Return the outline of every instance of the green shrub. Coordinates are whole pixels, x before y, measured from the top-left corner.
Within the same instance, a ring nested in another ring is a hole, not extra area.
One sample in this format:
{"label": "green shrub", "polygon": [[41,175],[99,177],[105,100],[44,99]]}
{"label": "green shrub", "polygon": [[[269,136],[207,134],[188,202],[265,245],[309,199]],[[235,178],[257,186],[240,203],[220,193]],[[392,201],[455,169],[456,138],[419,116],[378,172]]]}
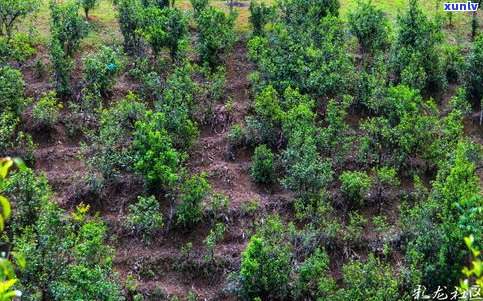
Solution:
{"label": "green shrub", "polygon": [[372,179],[372,186],[375,188],[377,197],[381,198],[385,189],[388,189],[396,187],[401,184],[397,176],[397,173],[395,169],[384,166],[379,168],[374,168],[374,175]]}
{"label": "green shrub", "polygon": [[210,8],[203,10],[196,19],[198,27],[199,41],[198,40],[197,52],[198,56],[202,62],[206,62],[213,67],[219,63],[220,55],[224,54],[233,44],[236,40],[236,36],[234,30],[234,24],[237,16],[235,12],[231,12],[228,17],[223,11],[210,7]]}
{"label": "green shrub", "polygon": [[394,275],[393,269],[388,265],[382,263],[371,254],[370,254],[367,262],[352,260],[343,267],[343,279],[346,287],[338,292],[338,300],[356,300],[391,301],[402,300],[402,296],[400,296],[399,291],[400,283]]}
{"label": "green shrub", "polygon": [[365,195],[370,187],[371,183],[371,179],[365,172],[357,171],[345,171],[340,175],[339,180],[341,181],[341,185],[340,189],[343,195],[348,199],[357,203],[362,204]]}
{"label": "green shrub", "polygon": [[455,94],[450,100],[450,105],[453,110],[458,110],[463,114],[469,114],[471,111],[471,105],[468,101],[466,96],[466,92],[465,88],[460,87],[456,89]]}
{"label": "green shrub", "polygon": [[28,165],[33,164],[35,160],[34,151],[36,146],[32,140],[31,136],[19,130],[20,118],[15,116],[13,112],[8,111],[6,112],[0,113],[0,152],[4,156],[21,156]]}
{"label": "green shrub", "polygon": [[442,57],[440,55],[440,46],[442,38],[441,25],[438,21],[432,21],[423,13],[418,4],[417,0],[411,0],[407,10],[404,14],[400,14],[397,19],[398,29],[395,42],[393,46],[393,60],[392,65],[397,77],[405,80],[407,84],[411,83],[414,88],[423,89],[430,92],[443,93],[446,88],[446,79],[443,67]]}
{"label": "green shrub", "polygon": [[250,13],[249,20],[253,27],[253,35],[263,35],[263,29],[266,24],[271,21],[275,14],[273,7],[267,6],[264,2],[260,3],[255,0],[251,0],[249,8]]}
{"label": "green shrub", "polygon": [[252,158],[252,162],[251,175],[254,180],[259,183],[268,183],[273,181],[274,177],[275,169],[273,159],[273,154],[269,148],[265,145],[259,145],[255,150],[254,154]]}
{"label": "green shrub", "polygon": [[407,246],[405,262],[412,281],[411,285],[420,284],[429,287],[436,287],[443,284],[449,286],[457,283],[461,275],[458,271],[466,255],[466,248],[462,240],[473,232],[476,237],[481,237],[483,230],[482,207],[481,203],[482,193],[480,181],[476,171],[476,164],[481,161],[481,149],[477,146],[464,140],[460,140],[445,154],[444,159],[439,162],[438,171],[428,198],[406,208],[400,214],[403,232]]}
{"label": "green shrub", "polygon": [[292,296],[297,300],[301,300],[308,298],[311,300],[325,300],[332,299],[334,294],[337,290],[336,283],[333,278],[328,275],[330,271],[329,260],[328,255],[323,251],[318,248],[299,266],[298,276],[293,283]]}
{"label": "green shrub", "polygon": [[246,130],[242,125],[238,124],[232,126],[229,133],[228,134],[228,140],[231,146],[234,147],[239,147],[243,146],[247,144],[247,134]]}
{"label": "green shrub", "polygon": [[287,297],[291,268],[290,261],[291,247],[285,240],[284,227],[278,218],[270,218],[264,226],[258,231],[256,235],[252,236],[245,250],[242,254],[239,276],[240,285],[239,294],[242,300],[252,300],[258,297],[262,300],[282,300]]}
{"label": "green shrub", "polygon": [[123,70],[123,63],[117,51],[104,45],[101,50],[97,54],[88,56],[84,60],[84,80],[88,89],[92,91],[98,91],[103,95],[105,95],[111,91],[116,82],[117,75]]}
{"label": "green shrub", "polygon": [[23,33],[19,33],[10,38],[0,36],[0,63],[17,62],[21,64],[23,63],[30,57],[36,53],[36,49],[32,45],[31,38],[27,34]]}
{"label": "green shrub", "polygon": [[71,90],[71,73],[74,67],[72,59],[67,55],[58,39],[52,37],[52,38],[49,44],[49,56],[52,63],[53,75],[53,85],[58,93],[61,95],[66,95],[70,94]]}
{"label": "green shrub", "polygon": [[157,231],[163,227],[163,217],[160,211],[160,207],[158,202],[154,196],[148,197],[138,197],[138,203],[129,205],[129,213],[125,216],[126,224],[133,232],[142,236],[143,241],[148,242],[151,238]]}
{"label": "green shrub", "polygon": [[465,67],[465,62],[461,46],[457,45],[446,45],[443,47],[444,61],[444,66],[448,82],[455,83],[463,82],[464,71]]}
{"label": "green shrub", "polygon": [[362,215],[356,211],[350,211],[349,214],[349,219],[346,225],[345,229],[344,238],[349,244],[354,245],[360,245],[362,241],[362,235],[368,220]]}
{"label": "green shrub", "polygon": [[188,19],[184,13],[178,8],[166,8],[162,9],[151,7],[147,9],[145,17],[147,21],[142,31],[146,40],[150,45],[155,55],[159,54],[161,50],[165,48],[169,49],[170,56],[173,60],[180,54],[180,49],[183,44],[188,32]]}
{"label": "green shrub", "polygon": [[317,139],[317,147],[322,150],[324,154],[334,158],[338,161],[342,161],[350,149],[353,138],[353,133],[345,119],[347,115],[347,110],[350,105],[350,101],[346,100],[340,103],[333,100],[331,100],[327,103],[325,123],[326,126],[320,129]]}
{"label": "green shrub", "polygon": [[51,40],[57,40],[59,45],[66,55],[72,57],[75,52],[79,47],[81,39],[87,35],[87,25],[85,20],[78,14],[80,2],[76,1],[69,1],[63,4],[58,4],[55,0],[49,1],[51,13]]}
{"label": "green shrub", "polygon": [[[348,50],[346,40],[346,35],[341,22],[337,17],[332,15],[319,19],[313,20],[306,26],[299,27],[282,23],[278,23],[267,28],[264,36],[254,36],[248,43],[248,57],[257,63],[259,71],[257,79],[265,86],[271,84],[279,93],[284,92],[289,87],[296,89],[301,93],[313,95],[319,97],[334,97],[348,92],[356,86],[352,84],[355,78],[354,67],[351,56],[347,56]],[[302,16],[303,20],[308,20],[306,11],[303,11]],[[315,6],[323,5],[323,1],[319,1]],[[297,0],[292,2],[302,2]],[[302,1],[307,3],[312,1]]]}
{"label": "green shrub", "polygon": [[192,77],[192,69],[190,64],[185,64],[182,66],[176,67],[173,73],[167,78],[160,98],[155,103],[155,107],[157,111],[163,113],[166,117],[167,121],[166,126],[166,130],[170,133],[174,146],[179,149],[184,151],[189,149],[195,142],[199,134],[196,122],[191,119],[193,113],[195,104],[194,99],[197,92],[197,87]]}
{"label": "green shrub", "polygon": [[118,8],[119,10],[118,19],[121,32],[124,38],[124,47],[125,51],[131,54],[139,54],[143,52],[143,42],[142,35],[141,31],[143,27],[144,9],[142,4],[140,0],[118,0]]}
{"label": "green shrub", "polygon": [[179,153],[173,148],[172,140],[166,129],[166,118],[164,114],[147,111],[143,121],[137,121],[135,125],[135,130],[133,134],[134,138],[133,145],[136,155],[135,169],[142,173],[150,187],[159,190],[166,190],[172,187],[179,178],[177,172],[181,157]]}
{"label": "green shrub", "polygon": [[100,0],[81,0],[81,4],[83,8],[85,13],[86,18],[87,20],[88,16],[89,11],[96,7],[99,4]]}
{"label": "green shrub", "polygon": [[128,94],[126,98],[114,104],[111,108],[102,110],[99,117],[99,130],[88,135],[89,146],[86,150],[86,154],[88,158],[88,165],[98,170],[107,181],[120,177],[123,172],[132,171],[136,162],[135,157],[135,151],[131,144],[136,122],[143,120],[146,113],[146,106],[133,94]]}
{"label": "green shrub", "polygon": [[389,46],[388,36],[389,34],[389,23],[381,9],[376,8],[370,1],[359,2],[355,11],[349,13],[348,23],[351,33],[357,38],[362,49],[362,52],[372,54],[377,51],[382,51]]}
{"label": "green shrub", "polygon": [[[315,138],[316,133],[315,120],[315,115],[312,110],[313,102],[308,100],[297,93],[298,96],[293,98],[294,104],[285,117],[282,127],[285,135],[288,139],[288,145],[282,156],[282,161],[286,167],[286,176],[281,180],[281,184],[286,188],[301,193],[314,193],[319,191],[325,185],[331,181],[333,176],[332,163],[331,159],[321,157],[317,149]],[[295,103],[296,100],[301,102],[298,104]]]}
{"label": "green shrub", "polygon": [[86,300],[121,301],[125,299],[121,293],[121,289],[117,281],[117,275],[113,270],[113,250],[104,243],[107,237],[107,226],[97,219],[87,218],[86,213],[89,207],[81,205],[71,215],[67,214],[54,203],[50,201],[45,202],[36,204],[39,208],[39,217],[13,239],[14,251],[23,254],[27,263],[25,269],[19,271],[21,280],[19,286],[25,294],[21,298],[30,301],[38,300],[43,295],[49,295],[52,300],[63,300],[67,301]]}
{"label": "green shrub", "polygon": [[324,0],[320,1],[304,0],[281,0],[278,4],[282,14],[282,18],[289,24],[301,30],[310,28],[314,25],[319,23],[321,19],[329,15],[338,16],[339,12],[340,4],[338,0]]}
{"label": "green shrub", "polygon": [[0,3],[0,22],[1,24],[0,31],[3,35],[3,29],[5,29],[8,38],[12,37],[12,32],[18,22],[27,15],[36,11],[40,8],[41,1],[37,0],[2,0]]}
{"label": "green shrub", "polygon": [[203,11],[208,7],[209,1],[210,0],[190,0],[191,4],[193,8],[195,20],[201,13]]}
{"label": "green shrub", "polygon": [[204,243],[207,249],[208,253],[206,257],[207,261],[214,262],[214,257],[217,244],[223,239],[224,234],[226,230],[226,225],[222,223],[218,222],[214,227],[214,229],[210,229],[210,232],[206,238],[205,237]]}
{"label": "green shrub", "polygon": [[50,199],[53,194],[46,178],[44,175],[38,176],[30,169],[26,169],[25,171],[13,172],[5,182],[2,188],[1,193],[10,199],[15,209],[12,214],[11,227],[12,232],[17,234],[25,227],[36,222],[39,217],[42,205]]}
{"label": "green shrub", "polygon": [[[170,0],[141,0],[142,4],[147,8],[153,7],[157,8],[162,9],[169,7],[170,3]],[[173,2],[174,4],[174,0],[172,0]]]}
{"label": "green shrub", "polygon": [[51,91],[47,93],[44,92],[33,108],[32,111],[32,117],[41,123],[51,127],[57,122],[59,115],[59,110],[63,108],[62,103],[58,102],[55,91]]}
{"label": "green shrub", "polygon": [[9,111],[13,113],[15,117],[20,117],[24,110],[27,105],[27,101],[23,98],[24,88],[24,82],[22,74],[20,71],[12,68],[7,65],[3,65],[5,66],[0,67],[0,107],[2,108],[2,112]]}
{"label": "green shrub", "polygon": [[474,106],[481,106],[483,98],[483,88],[481,83],[483,82],[483,34],[480,34],[474,41],[471,52],[468,58],[465,73],[465,87],[468,101]]}
{"label": "green shrub", "polygon": [[206,198],[212,186],[207,182],[205,174],[201,174],[190,177],[184,181],[181,185],[179,200],[176,205],[176,224],[183,227],[187,227],[195,224],[201,221],[203,214],[203,206],[202,201]]}

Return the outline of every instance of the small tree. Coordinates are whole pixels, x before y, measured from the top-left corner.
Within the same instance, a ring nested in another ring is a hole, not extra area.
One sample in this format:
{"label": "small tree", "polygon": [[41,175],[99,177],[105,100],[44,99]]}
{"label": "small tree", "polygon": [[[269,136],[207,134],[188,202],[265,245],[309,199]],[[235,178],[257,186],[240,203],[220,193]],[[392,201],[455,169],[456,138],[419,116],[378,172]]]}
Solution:
{"label": "small tree", "polygon": [[58,39],[52,37],[49,46],[49,55],[52,63],[53,75],[52,82],[53,80],[53,85],[58,93],[62,96],[67,95],[71,92],[71,74],[73,67],[73,62],[71,58],[67,55]]}
{"label": "small tree", "polygon": [[145,25],[143,30],[143,34],[149,44],[150,44],[155,56],[164,48],[168,48],[172,59],[174,59],[177,55],[183,40],[184,40],[188,32],[188,19],[184,13],[178,8],[167,8],[161,9],[153,7],[149,7],[145,15],[146,20]]}
{"label": "small tree", "polygon": [[419,7],[417,0],[410,0],[408,9],[404,14],[398,15],[397,21],[398,25],[398,30],[393,49],[393,60],[392,65],[397,77],[401,80],[405,80],[406,84],[416,84],[415,88],[423,89],[430,92],[442,93],[446,87],[446,79],[444,75],[442,60],[440,53],[440,47],[442,39],[441,24],[437,21],[433,21],[428,18]]}
{"label": "small tree", "polygon": [[290,261],[291,247],[285,240],[284,226],[278,218],[271,217],[263,227],[257,231],[257,234],[251,237],[250,241],[242,255],[239,277],[240,281],[240,288],[239,293],[242,300],[256,300],[257,296],[261,300],[283,300],[287,295],[291,269]]}
{"label": "small tree", "polygon": [[12,112],[16,117],[20,117],[27,105],[27,101],[23,98],[24,86],[24,82],[22,74],[19,70],[14,69],[7,65],[5,65],[0,67],[0,105],[2,112]]}
{"label": "small tree", "polygon": [[176,206],[176,215],[177,217],[176,222],[178,226],[186,227],[197,223],[201,221],[203,213],[202,201],[208,194],[212,186],[207,182],[205,173],[200,175],[196,175],[189,178],[182,184],[181,189],[180,199]]}
{"label": "small tree", "polygon": [[259,183],[268,183],[273,181],[275,169],[273,161],[273,154],[270,149],[268,149],[266,145],[259,145],[255,150],[254,154],[252,158],[252,162],[251,175],[254,180]]}
{"label": "small tree", "polygon": [[235,11],[232,11],[228,17],[223,11],[210,7],[210,8],[203,10],[196,19],[198,25],[199,37],[199,41],[197,49],[198,56],[202,62],[206,62],[213,67],[219,63],[220,56],[235,42],[236,38],[234,30],[234,26],[237,15]]}
{"label": "small tree", "polygon": [[262,35],[264,26],[274,17],[275,13],[273,7],[268,6],[263,2],[259,3],[255,0],[251,0],[249,9],[250,13],[249,20],[253,27],[253,35]]}
{"label": "small tree", "polygon": [[110,92],[116,81],[116,78],[123,68],[123,63],[117,51],[104,45],[98,54],[88,56],[84,60],[84,80],[88,89],[92,92],[98,92],[102,95],[105,95]]}
{"label": "small tree", "polygon": [[83,38],[87,35],[87,28],[85,20],[79,15],[79,2],[75,1],[70,1],[65,4],[58,4],[53,0],[50,1],[51,19],[51,36],[52,40],[57,40],[63,50],[68,56],[72,56],[78,48],[81,40]]}
{"label": "small tree", "polygon": [[401,183],[397,177],[397,171],[393,168],[389,168],[384,166],[380,168],[374,169],[374,175],[372,179],[373,184],[372,184],[376,191],[377,198],[381,198],[385,189],[388,188],[396,187]]}
{"label": "small tree", "polygon": [[404,299],[399,294],[399,281],[393,275],[394,271],[390,266],[382,263],[370,253],[368,261],[364,262],[356,260],[352,260],[347,264],[343,266],[343,277],[345,288],[338,291],[338,298],[335,300],[354,300],[393,301]]}
{"label": "small tree", "polygon": [[357,37],[363,53],[372,53],[383,50],[388,46],[388,34],[389,30],[388,21],[381,10],[377,8],[369,1],[367,2],[359,2],[356,10],[350,13],[348,23],[352,34]]}
{"label": "small tree", "polygon": [[88,19],[88,15],[89,11],[93,9],[93,8],[99,4],[100,0],[81,0],[81,4],[83,8],[85,13],[86,19]]}
{"label": "small tree", "polygon": [[59,115],[59,110],[63,107],[62,103],[58,102],[55,91],[51,91],[47,93],[44,92],[33,108],[32,111],[32,117],[41,123],[50,127],[51,127],[57,122]]}
{"label": "small tree", "polygon": [[206,257],[206,259],[212,263],[214,263],[214,257],[217,244],[223,239],[224,234],[226,230],[226,226],[224,223],[218,222],[214,227],[214,228],[210,230],[210,232],[206,238],[205,237],[204,243],[207,249],[208,253]]}
{"label": "small tree", "polygon": [[480,34],[475,40],[472,47],[472,50],[468,58],[467,62],[465,78],[465,85],[468,101],[474,106],[480,106],[483,99],[483,38],[483,34]]}
{"label": "small tree", "polygon": [[1,23],[0,34],[3,34],[4,27],[6,32],[8,40],[11,38],[13,29],[15,25],[20,19],[33,12],[39,9],[41,1],[37,0],[0,0],[0,21]]}
{"label": "small tree", "polygon": [[163,226],[163,219],[161,211],[160,213],[159,203],[153,195],[149,197],[138,197],[138,202],[129,206],[129,212],[126,216],[126,224],[134,233],[141,234],[144,242],[148,243],[153,234]]}
{"label": "small tree", "polygon": [[124,48],[127,53],[133,54],[140,53],[140,50],[142,50],[143,43],[141,30],[143,26],[144,8],[140,0],[119,0],[118,6],[119,12],[118,16],[118,20],[121,32],[124,38]]}
{"label": "small tree", "polygon": [[364,197],[365,193],[367,192],[370,187],[371,181],[370,177],[364,172],[356,171],[344,171],[339,178],[341,182],[341,186],[340,188],[343,195],[350,200],[362,204]]}
{"label": "small tree", "polygon": [[208,7],[209,1],[210,0],[190,0],[191,4],[193,8],[194,13],[194,17],[197,18],[201,13],[203,11]]}
{"label": "small tree", "polygon": [[180,162],[180,154],[173,148],[171,139],[166,130],[166,119],[163,113],[153,113],[148,110],[144,119],[147,121],[140,121],[136,122],[135,126],[133,146],[136,152],[136,158],[135,169],[141,172],[145,177],[148,184],[153,188],[158,185],[162,186],[155,189],[169,189],[178,179],[177,169]]}

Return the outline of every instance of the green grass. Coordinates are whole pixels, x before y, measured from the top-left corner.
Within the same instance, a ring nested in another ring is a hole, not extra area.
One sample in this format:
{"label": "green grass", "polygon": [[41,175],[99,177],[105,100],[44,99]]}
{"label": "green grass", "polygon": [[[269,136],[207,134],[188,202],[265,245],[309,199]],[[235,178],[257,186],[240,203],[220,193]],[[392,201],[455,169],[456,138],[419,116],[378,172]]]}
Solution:
{"label": "green grass", "polygon": [[[88,36],[83,41],[81,45],[82,50],[89,50],[98,48],[101,45],[117,45],[121,44],[122,38],[117,22],[117,12],[114,6],[110,0],[101,0],[100,5],[90,12],[90,31]],[[19,30],[25,31],[31,28],[35,29],[39,37],[39,41],[43,43],[47,42],[50,34],[49,27],[49,15],[48,0],[43,0],[44,2],[35,18],[29,17],[19,26]],[[467,41],[470,30],[471,12],[456,12],[452,14],[454,27],[445,29],[449,41],[453,42],[458,41]],[[390,20],[394,23],[398,12],[403,12],[405,9],[409,0],[371,0],[375,5],[384,11]],[[246,1],[239,1],[246,6],[236,8],[239,14],[236,25],[237,30],[243,35],[250,31],[248,1]],[[443,2],[439,2],[426,0],[420,0],[420,4],[423,9],[429,16],[433,17],[437,14],[449,14],[443,11]],[[357,7],[358,0],[339,0],[341,4],[340,12],[342,19],[346,19],[349,12]],[[210,4],[227,12],[230,11],[224,0],[211,0]],[[186,10],[192,10],[191,5],[189,0],[177,0],[176,6]],[[479,19],[480,25],[483,25],[483,13],[479,12]],[[276,0],[258,0],[272,5]]]}

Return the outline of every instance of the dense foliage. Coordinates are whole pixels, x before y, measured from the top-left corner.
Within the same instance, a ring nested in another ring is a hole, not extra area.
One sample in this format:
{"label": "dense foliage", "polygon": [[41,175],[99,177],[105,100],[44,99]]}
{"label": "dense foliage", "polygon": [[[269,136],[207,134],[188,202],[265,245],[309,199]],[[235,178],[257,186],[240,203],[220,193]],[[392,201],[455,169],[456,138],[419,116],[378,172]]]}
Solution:
{"label": "dense foliage", "polygon": [[[407,301],[414,298],[414,290],[423,287],[429,292],[458,286],[463,290],[481,282],[481,260],[483,221],[481,123],[483,119],[483,41],[474,12],[470,28],[460,28],[472,16],[449,16],[450,24],[444,27],[441,13],[425,13],[426,6],[413,0],[393,18],[380,2],[361,1],[351,10],[341,10],[338,0],[300,0],[250,1],[250,7],[239,1],[191,0],[190,12],[186,3],[167,0],[51,0],[43,6],[40,0],[0,0],[0,157],[21,155],[32,169],[17,167],[7,172],[14,161],[0,158],[0,223],[2,250],[0,261],[0,301],[23,292],[22,300],[122,301],[226,299],[261,300]],[[99,11],[94,18],[88,13],[98,5]],[[32,13],[29,25],[19,22]],[[43,23],[51,25],[46,37]]]}

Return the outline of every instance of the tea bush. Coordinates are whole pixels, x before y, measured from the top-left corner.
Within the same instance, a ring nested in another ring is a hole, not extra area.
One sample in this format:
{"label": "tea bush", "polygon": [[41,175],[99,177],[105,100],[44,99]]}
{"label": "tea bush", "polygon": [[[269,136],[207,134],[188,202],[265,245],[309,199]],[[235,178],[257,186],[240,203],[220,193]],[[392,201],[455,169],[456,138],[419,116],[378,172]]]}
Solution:
{"label": "tea bush", "polygon": [[210,232],[206,238],[205,237],[204,243],[207,249],[208,253],[206,257],[207,261],[214,262],[214,257],[217,244],[223,239],[224,234],[226,230],[226,225],[220,222],[215,225],[213,229],[210,229]]}
{"label": "tea bush", "polygon": [[370,254],[367,262],[352,260],[343,267],[343,278],[346,288],[342,289],[338,292],[337,300],[372,300],[377,301],[390,300],[392,301],[401,300],[399,289],[401,284],[395,276],[392,268],[388,265],[381,263],[379,259],[376,259],[374,255]]}
{"label": "tea bush", "polygon": [[381,9],[376,8],[370,1],[366,2],[360,2],[355,11],[349,13],[348,24],[352,34],[357,37],[363,53],[373,54],[378,51],[382,51],[389,46],[389,42],[388,38],[389,34],[389,23]]}
{"label": "tea bush", "polygon": [[166,129],[166,118],[164,114],[147,111],[143,121],[138,121],[135,123],[134,140],[132,144],[135,151],[135,169],[143,174],[149,186],[154,189],[159,190],[166,190],[172,188],[179,178],[177,171],[181,160],[181,156],[174,148],[172,144],[172,140]]}
{"label": "tea bush", "polygon": [[53,85],[58,93],[61,95],[66,95],[70,94],[71,90],[71,73],[73,69],[73,62],[71,58],[66,54],[62,47],[59,40],[52,38],[49,44],[49,53],[50,59],[52,63],[53,75],[52,82],[53,80]]}
{"label": "tea bush", "polygon": [[21,116],[28,103],[26,99],[23,96],[24,86],[24,82],[22,73],[18,70],[12,68],[6,65],[0,67],[0,107],[2,108],[2,112],[10,111],[17,117]]}
{"label": "tea bush", "polygon": [[40,8],[41,1],[37,0],[3,0],[0,4],[0,21],[1,25],[0,30],[0,35],[3,35],[3,30],[5,29],[7,37],[10,38],[12,35],[13,30],[15,26],[21,19],[30,14],[36,11]]}
{"label": "tea bush", "polygon": [[176,205],[176,224],[179,226],[185,227],[193,225],[201,221],[203,214],[203,206],[202,202],[207,196],[212,186],[207,182],[205,173],[199,175],[195,175],[186,179],[181,185],[179,199]]}
{"label": "tea bush", "polygon": [[33,108],[32,111],[32,117],[36,120],[45,125],[52,127],[58,120],[59,114],[59,110],[63,108],[62,103],[58,102],[55,91],[51,91],[47,93],[44,92]]}
{"label": "tea bush", "polygon": [[405,13],[398,15],[397,21],[398,29],[395,42],[393,46],[393,68],[397,76],[413,87],[435,93],[443,93],[446,88],[446,79],[443,67],[443,62],[439,55],[442,37],[440,20],[433,21],[428,19],[427,15],[423,13],[418,4],[417,0],[410,0],[408,9]]}
{"label": "tea bush", "polygon": [[357,171],[344,171],[339,178],[341,182],[341,186],[340,188],[343,195],[348,199],[361,205],[362,205],[365,195],[369,189],[371,184],[371,179],[365,172]]}
{"label": "tea bush", "polygon": [[118,11],[119,9],[118,19],[121,32],[124,38],[124,48],[127,53],[132,54],[140,54],[144,52],[143,41],[142,35],[141,31],[143,27],[144,15],[144,9],[143,5],[140,0],[118,0]]}
{"label": "tea bush", "polygon": [[81,4],[83,9],[85,13],[86,18],[87,20],[88,16],[89,11],[96,7],[99,4],[100,0],[81,0]]}
{"label": "tea bush", "polygon": [[272,7],[268,6],[263,2],[258,4],[255,0],[251,0],[249,8],[250,13],[249,20],[253,27],[253,35],[262,35],[264,26],[272,20],[275,16],[275,11]]}
{"label": "tea bush", "polygon": [[298,276],[294,282],[291,296],[298,300],[309,298],[312,300],[326,299],[332,299],[337,289],[336,283],[332,277],[328,276],[330,269],[328,255],[321,249],[317,248],[314,252],[301,263],[299,267]]}
{"label": "tea bush", "polygon": [[92,91],[99,91],[101,95],[106,95],[111,91],[116,82],[117,75],[122,72],[124,63],[117,51],[104,45],[97,54],[88,56],[84,58],[84,80],[86,84],[86,88]]}
{"label": "tea bush", "polygon": [[201,61],[207,63],[213,67],[219,64],[220,56],[226,52],[233,44],[236,40],[236,36],[234,30],[234,26],[237,15],[233,10],[228,16],[222,11],[211,7],[201,11],[199,16],[195,19],[198,26],[198,31],[199,39],[197,47],[197,54]]}
{"label": "tea bush", "polygon": [[56,1],[51,0],[49,3],[51,14],[51,22],[50,26],[51,32],[51,40],[57,40],[61,48],[68,56],[72,57],[75,52],[78,48],[80,44],[80,40],[87,35],[87,22],[78,14],[80,3],[77,1],[69,1],[60,5]]}
{"label": "tea bush", "polygon": [[12,215],[11,228],[12,233],[17,234],[25,228],[38,220],[42,206],[53,196],[51,189],[45,176],[38,176],[30,169],[25,169],[27,170],[11,173],[11,174],[2,187],[1,193],[9,198],[9,199],[15,207]]}
{"label": "tea bush", "polygon": [[[39,204],[39,218],[23,230],[21,234],[15,236],[13,242],[15,251],[24,254],[27,263],[26,268],[18,272],[21,279],[19,287],[24,291],[23,299],[30,301],[38,300],[41,296],[47,294],[51,300],[59,301],[90,300],[96,299],[108,301],[119,301],[124,300],[112,264],[113,250],[105,244],[107,228],[102,222],[96,219],[90,219],[85,216],[89,206],[81,206],[70,216],[66,214],[54,202],[49,201]],[[42,237],[42,239],[35,239],[35,237]]]}
{"label": "tea bush", "polygon": [[135,163],[135,151],[131,144],[133,132],[136,130],[136,122],[144,119],[146,111],[146,106],[133,94],[128,94],[126,98],[113,105],[111,108],[102,110],[99,117],[99,130],[88,135],[89,146],[85,151],[88,158],[87,164],[101,173],[105,180],[109,181],[118,179],[123,172],[133,171]]}
{"label": "tea bush", "polygon": [[160,211],[160,207],[158,202],[154,196],[148,197],[138,197],[138,202],[129,206],[129,211],[125,218],[126,220],[126,225],[135,233],[142,236],[143,241],[147,243],[149,242],[151,238],[157,231],[163,227],[163,217]]}
{"label": "tea bush", "polygon": [[483,77],[483,36],[481,33],[475,40],[473,44],[472,49],[467,61],[465,76],[465,85],[467,96],[468,101],[475,106],[481,106],[483,98],[483,88],[481,84]]}
{"label": "tea bush", "polygon": [[146,40],[150,45],[155,55],[157,55],[166,47],[169,51],[170,55],[173,60],[178,56],[188,32],[188,18],[179,8],[166,8],[162,9],[151,7],[146,10],[145,17],[147,21],[142,30],[144,36]]}
{"label": "tea bush", "polygon": [[398,179],[396,170],[393,168],[389,168],[384,166],[379,168],[374,168],[374,174],[372,178],[372,186],[375,188],[377,197],[382,198],[384,190],[396,187],[401,184],[399,179]]}
{"label": "tea bush", "polygon": [[190,0],[191,4],[193,8],[194,14],[195,19],[198,18],[202,11],[203,11],[208,7],[209,1],[210,0]]}
{"label": "tea bush", "polygon": [[255,150],[254,154],[252,158],[252,162],[251,175],[254,180],[259,183],[268,183],[273,181],[274,177],[275,169],[273,159],[273,154],[270,149],[268,149],[266,145],[259,145]]}
{"label": "tea bush", "polygon": [[19,33],[14,35],[10,38],[0,36],[0,63],[5,64],[15,62],[22,64],[30,57],[36,53],[36,49],[33,47],[32,42],[28,35],[24,33]]}
{"label": "tea bush", "polygon": [[242,300],[253,300],[258,297],[262,300],[275,299],[283,299],[287,297],[291,268],[290,261],[291,247],[285,240],[285,236],[282,223],[278,218],[270,218],[267,222],[251,239],[242,255],[239,277],[240,284],[239,295]]}

